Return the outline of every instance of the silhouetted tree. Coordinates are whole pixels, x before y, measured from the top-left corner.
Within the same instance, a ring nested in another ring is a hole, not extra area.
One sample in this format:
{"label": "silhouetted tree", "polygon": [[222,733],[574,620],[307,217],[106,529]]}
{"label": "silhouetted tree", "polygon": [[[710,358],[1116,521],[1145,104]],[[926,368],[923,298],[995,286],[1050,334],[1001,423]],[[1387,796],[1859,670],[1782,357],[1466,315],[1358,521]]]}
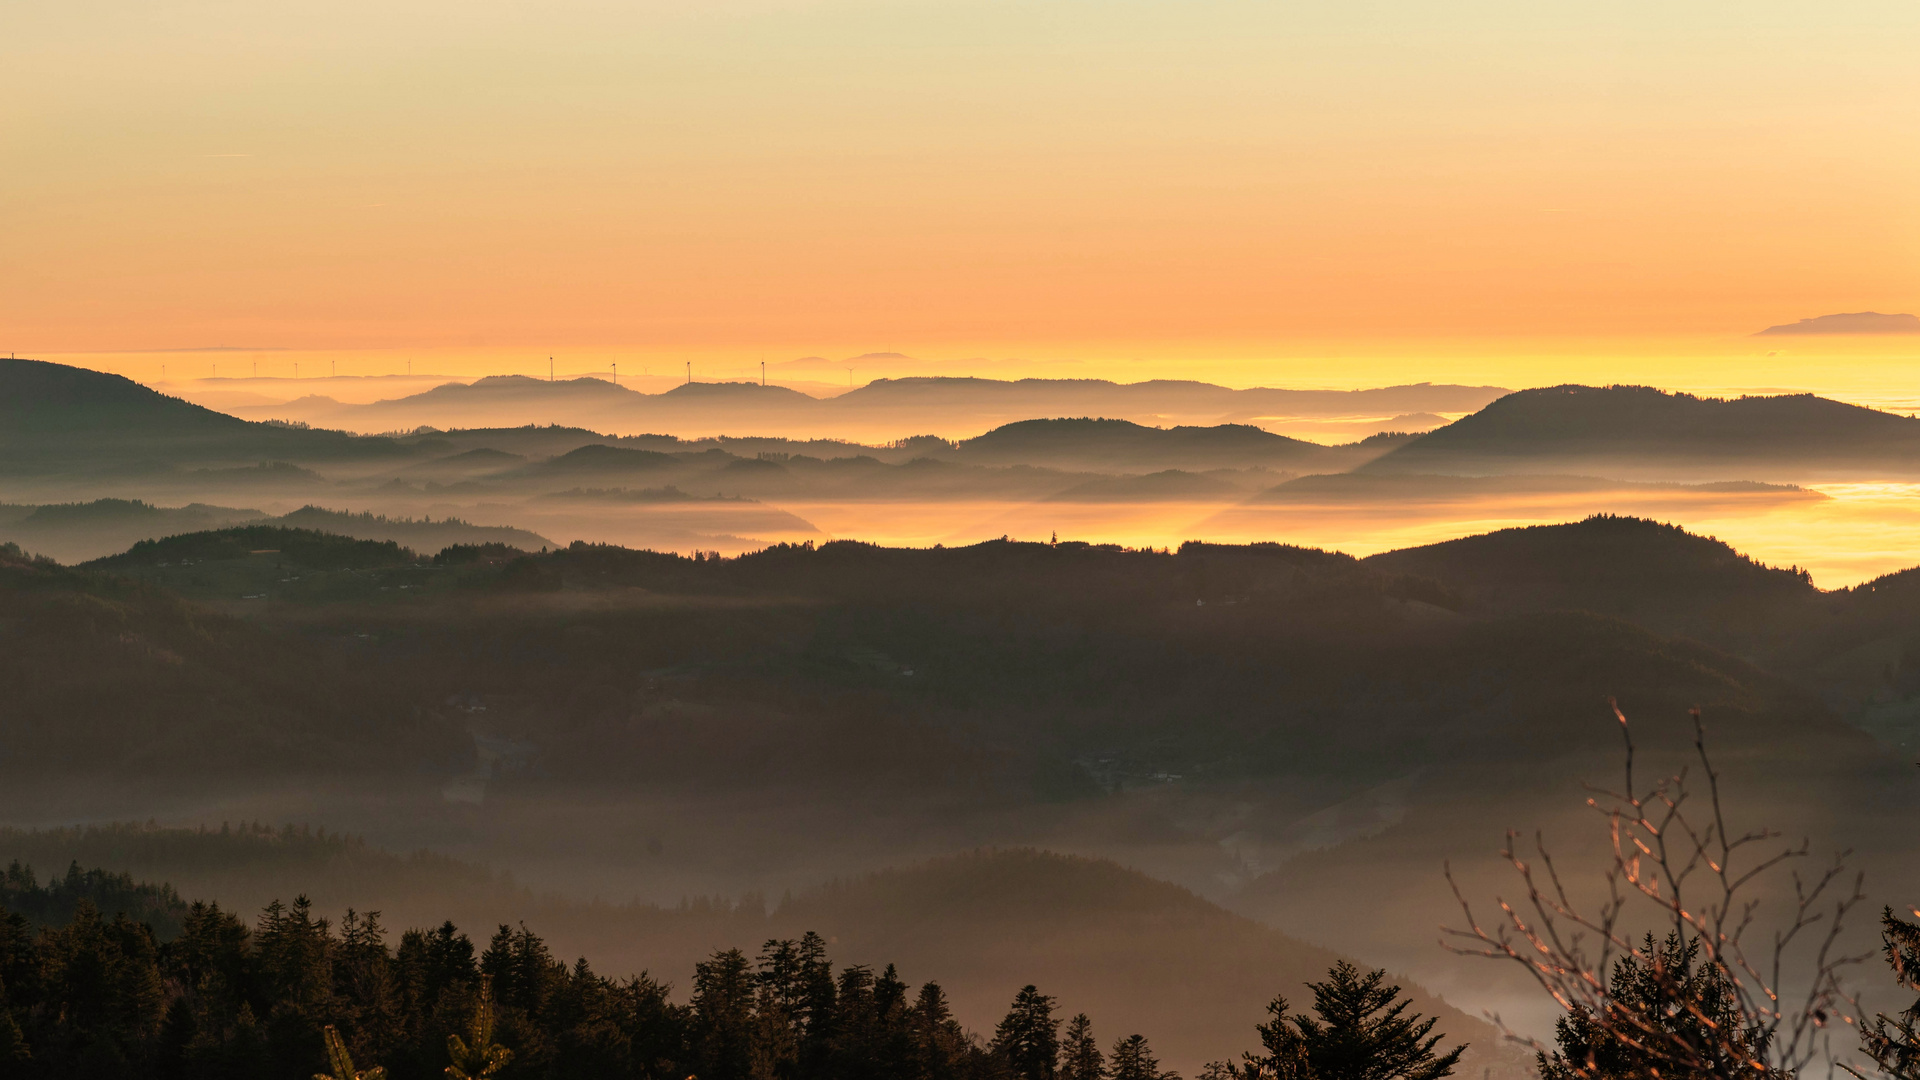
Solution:
{"label": "silhouetted tree", "polygon": [[1170,1072],[1162,1072],[1143,1035],[1135,1034],[1117,1041],[1113,1048],[1109,1063],[1111,1080],[1178,1080],[1177,1074]]}
{"label": "silhouetted tree", "polygon": [[1385,972],[1378,969],[1363,975],[1353,965],[1341,960],[1330,969],[1327,981],[1308,984],[1314,995],[1314,1015],[1289,1013],[1286,998],[1277,996],[1269,1006],[1270,1020],[1259,1027],[1264,1054],[1245,1054],[1240,1064],[1213,1069],[1213,1073],[1248,1080],[1437,1080],[1451,1073],[1465,1047],[1461,1045],[1443,1054],[1434,1053],[1443,1036],[1430,1034],[1437,1020],[1406,1014],[1411,1002],[1399,999],[1400,987],[1384,984]]}
{"label": "silhouetted tree", "polygon": [[830,1060],[836,1017],[836,992],[831,963],[826,955],[825,940],[818,933],[810,931],[803,935],[796,949],[796,960],[799,980],[801,1025],[799,1061],[802,1076],[823,1076]]}
{"label": "silhouetted tree", "polygon": [[959,1075],[973,1048],[957,1021],[953,1018],[943,991],[937,983],[929,982],[923,985],[907,1019],[908,1032],[913,1052],[913,1073],[925,1080],[951,1080]]}
{"label": "silhouetted tree", "polygon": [[1084,1012],[1073,1017],[1066,1029],[1061,1049],[1059,1080],[1105,1080],[1108,1075],[1104,1058],[1091,1032],[1091,1021]]}
{"label": "silhouetted tree", "polygon": [[696,966],[692,997],[692,1048],[696,1074],[703,1080],[747,1080],[755,1076],[754,985],[747,959],[739,949],[720,951]]}
{"label": "silhouetted tree", "polygon": [[1058,1021],[1053,1017],[1054,999],[1039,993],[1035,985],[1027,985],[1018,992],[1007,1015],[997,1027],[991,1050],[1018,1080],[1054,1080],[1058,1066]]}

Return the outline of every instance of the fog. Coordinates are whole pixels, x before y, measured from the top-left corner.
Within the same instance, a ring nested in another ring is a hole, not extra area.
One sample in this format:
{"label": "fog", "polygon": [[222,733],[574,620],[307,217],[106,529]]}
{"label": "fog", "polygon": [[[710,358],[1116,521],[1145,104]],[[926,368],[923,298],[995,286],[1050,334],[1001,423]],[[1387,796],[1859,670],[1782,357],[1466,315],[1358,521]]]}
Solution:
{"label": "fog", "polygon": [[[1423,444],[1410,433],[1329,447],[1237,424],[1184,428],[1035,416],[974,438],[876,442],[621,435],[569,426],[430,431],[370,439],[234,420],[116,384],[98,388],[107,422],[51,435],[20,419],[1,487],[0,674],[11,689],[0,750],[0,858],[126,871],[244,912],[304,894],[329,914],[376,909],[394,930],[453,919],[478,942],[522,921],[565,960],[672,981],[682,1003],[694,964],[715,951],[820,930],[837,959],[942,982],[965,1026],[990,1034],[1018,988],[1034,982],[1111,1038],[1137,1030],[1183,1075],[1252,1047],[1265,1006],[1345,958],[1391,971],[1475,1049],[1472,1068],[1518,1079],[1526,1067],[1482,1016],[1549,1039],[1558,1010],[1521,971],[1443,949],[1441,928],[1463,920],[1445,872],[1482,913],[1517,886],[1500,850],[1509,829],[1545,838],[1581,904],[1597,901],[1613,857],[1586,785],[1612,782],[1622,766],[1614,697],[1631,717],[1643,778],[1693,768],[1689,707],[1702,708],[1731,821],[1809,840],[1809,867],[1850,849],[1873,909],[1920,893],[1904,833],[1920,799],[1909,764],[1920,739],[1920,617],[1901,571],[1920,564],[1920,493],[1900,426],[1791,467],[1681,445],[1642,470],[1605,445],[1563,469],[1551,454],[1502,472],[1416,473],[1393,467]],[[1778,875],[1758,887],[1766,929],[1792,892]],[[1860,908],[1839,944],[1870,953],[1876,928]],[[1444,429],[1453,440],[1514,405],[1515,394]],[[1857,988],[1878,1008],[1892,984],[1863,969]]]}

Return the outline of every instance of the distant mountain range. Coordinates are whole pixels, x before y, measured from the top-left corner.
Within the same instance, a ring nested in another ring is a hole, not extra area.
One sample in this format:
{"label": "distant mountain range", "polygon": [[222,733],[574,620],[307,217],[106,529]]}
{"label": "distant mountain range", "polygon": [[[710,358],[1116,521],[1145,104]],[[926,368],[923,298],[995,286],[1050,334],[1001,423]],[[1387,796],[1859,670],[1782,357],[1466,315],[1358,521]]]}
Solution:
{"label": "distant mountain range", "polygon": [[[1381,434],[1335,447],[1281,435],[1249,423],[1151,425],[1093,411],[1024,416],[959,441],[926,435],[869,445],[840,438],[745,437],[767,416],[805,414],[823,430],[906,416],[922,406],[945,415],[1123,398],[1185,408],[1390,409],[1469,404],[1489,388],[1418,386],[1354,392],[1235,391],[1204,384],[928,378],[881,381],[831,400],[749,384],[692,384],[650,398],[593,378],[551,383],[516,377],[440,387],[408,399],[616,402],[623,408],[668,404],[711,419],[711,436],[695,439],[659,433],[622,436],[580,426],[483,427],[369,436],[238,419],[160,394],[116,376],[34,361],[0,361],[0,498],[26,507],[112,498],[228,506],[243,500],[270,512],[350,498],[358,507],[403,516],[477,506],[480,499],[523,499],[575,490],[615,493],[602,501],[660,504],[617,493],[675,487],[691,495],[759,499],[896,499],[1233,500],[1299,477],[1345,473],[1399,481],[1299,482],[1266,501],[1359,501],[1494,494],[1412,477],[1532,476],[1534,489],[1590,490],[1604,481],[1701,483],[1913,476],[1920,471],[1920,420],[1804,394],[1717,399],[1632,386],[1561,386],[1506,393],[1460,419],[1423,434]],[[797,518],[780,518],[782,530],[813,528]]]}
{"label": "distant mountain range", "polygon": [[405,431],[425,425],[443,428],[563,423],[623,434],[649,432],[695,437],[717,434],[891,441],[920,433],[962,439],[1010,422],[1042,417],[1079,416],[1127,419],[1153,426],[1234,423],[1273,418],[1346,419],[1351,439],[1389,429],[1392,421],[1429,427],[1480,407],[1507,392],[1500,388],[1424,384],[1355,391],[1232,389],[1199,382],[1159,380],[1124,385],[1102,380],[1001,380],[942,377],[880,379],[835,397],[820,400],[787,388],[741,382],[689,383],[662,394],[643,394],[595,377],[549,381],[520,376],[496,376],[360,406],[311,395],[281,405],[241,407],[235,412],[256,419],[286,419],[362,432]]}
{"label": "distant mountain range", "polygon": [[1888,314],[1868,312],[1834,314],[1802,319],[1794,323],[1771,326],[1755,335],[1842,334],[1907,334],[1920,333],[1920,316],[1904,313]]}

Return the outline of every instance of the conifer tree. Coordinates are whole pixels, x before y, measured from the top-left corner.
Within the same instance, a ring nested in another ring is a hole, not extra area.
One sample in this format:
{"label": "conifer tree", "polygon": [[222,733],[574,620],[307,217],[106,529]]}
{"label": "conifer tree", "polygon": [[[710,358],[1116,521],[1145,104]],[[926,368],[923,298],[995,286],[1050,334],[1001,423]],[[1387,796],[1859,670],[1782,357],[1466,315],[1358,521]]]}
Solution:
{"label": "conifer tree", "polygon": [[1109,1062],[1111,1080],[1178,1080],[1177,1074],[1160,1072],[1158,1060],[1153,1055],[1143,1035],[1135,1034],[1115,1042]]}
{"label": "conifer tree", "polygon": [[836,1007],[830,1073],[838,1080],[855,1080],[869,1072],[880,1043],[881,1027],[874,991],[874,975],[864,964],[843,968],[836,992]]}
{"label": "conifer tree", "polygon": [[398,996],[392,960],[385,943],[385,931],[378,921],[378,911],[360,915],[350,908],[342,920],[332,968],[338,1005],[336,1015],[352,1034],[351,1044],[371,1056],[388,1058],[402,1036],[399,1025]]}
{"label": "conifer tree", "polygon": [[1106,1080],[1108,1075],[1105,1060],[1091,1032],[1090,1018],[1084,1013],[1076,1015],[1068,1024],[1063,1041],[1059,1073],[1059,1080]]}
{"label": "conifer tree", "polygon": [[1259,1028],[1265,1054],[1245,1054],[1241,1064],[1209,1071],[1241,1080],[1435,1080],[1450,1075],[1465,1047],[1461,1045],[1441,1055],[1434,1052],[1443,1036],[1430,1034],[1437,1020],[1406,1014],[1411,1002],[1399,999],[1400,987],[1384,984],[1385,972],[1377,969],[1364,975],[1343,960],[1330,969],[1327,981],[1308,984],[1314,995],[1314,1015],[1289,1014],[1286,998],[1277,996],[1269,1006],[1270,1020]]}
{"label": "conifer tree", "polygon": [[1058,1022],[1053,1016],[1054,998],[1040,994],[1035,986],[1030,984],[1018,992],[1009,1012],[997,1027],[991,1049],[1017,1080],[1055,1080],[1058,1067]]}
{"label": "conifer tree", "polygon": [[513,1059],[511,1050],[494,1042],[495,1016],[491,977],[481,975],[474,1015],[464,1040],[457,1034],[449,1034],[447,1043],[451,1064],[444,1070],[449,1080],[490,1080]]}
{"label": "conifer tree", "polygon": [[516,931],[504,925],[499,927],[480,960],[479,970],[492,978],[499,1004],[519,1011],[530,1017],[540,1016],[549,997],[566,975],[566,965],[555,960],[544,941],[523,924]]}
{"label": "conifer tree", "polygon": [[755,1050],[753,1004],[754,989],[752,975],[746,957],[738,948],[715,953],[709,960],[696,965],[691,1006],[693,1025],[692,1040],[696,1066],[693,1072],[703,1080],[747,1080],[754,1075]]}
{"label": "conifer tree", "polygon": [[801,1015],[803,993],[797,943],[788,939],[765,941],[759,956],[754,978],[756,986],[756,1042],[769,1070],[776,1076],[791,1076],[796,1071],[800,1047]]}
{"label": "conifer tree", "polygon": [[836,993],[831,963],[826,954],[824,938],[816,932],[808,931],[801,938],[796,955],[800,983],[800,1004],[805,1042],[817,1052],[823,1054],[831,1037],[836,1003]]}
{"label": "conifer tree", "polygon": [[906,1000],[908,986],[899,976],[895,965],[889,964],[874,981],[873,1000],[877,1026],[874,1047],[874,1064],[882,1075],[890,1077],[911,1075],[916,1060],[908,1006]]}
{"label": "conifer tree", "polygon": [[386,1080],[386,1070],[379,1066],[363,1071],[357,1071],[346,1046],[335,1026],[327,1024],[323,1031],[323,1041],[330,1072],[315,1074],[314,1080]]}
{"label": "conifer tree", "polygon": [[[1871,1024],[1862,1026],[1863,1048],[1884,1073],[1896,1080],[1920,1080],[1920,999],[1895,1016],[1878,1014]],[[1882,915],[1884,954],[1898,984],[1909,990],[1920,990],[1920,926],[1896,917],[1890,908],[1885,908]]]}
{"label": "conifer tree", "polygon": [[1625,955],[1616,965],[1610,983],[1608,1016],[1578,1008],[1561,1017],[1556,1026],[1556,1052],[1537,1056],[1542,1080],[1590,1080],[1657,1075],[1668,1080],[1707,1080],[1731,1075],[1766,1080],[1777,1074],[1760,1066],[1768,1042],[1765,1034],[1742,1014],[1734,985],[1716,965],[1699,963],[1700,944],[1671,935],[1657,946],[1650,934],[1643,949],[1645,960]]}
{"label": "conifer tree", "polygon": [[915,1003],[909,1011],[908,1026],[916,1075],[931,1080],[950,1080],[957,1075],[969,1049],[967,1038],[957,1021],[953,1018],[942,988],[937,983],[929,982],[922,986]]}

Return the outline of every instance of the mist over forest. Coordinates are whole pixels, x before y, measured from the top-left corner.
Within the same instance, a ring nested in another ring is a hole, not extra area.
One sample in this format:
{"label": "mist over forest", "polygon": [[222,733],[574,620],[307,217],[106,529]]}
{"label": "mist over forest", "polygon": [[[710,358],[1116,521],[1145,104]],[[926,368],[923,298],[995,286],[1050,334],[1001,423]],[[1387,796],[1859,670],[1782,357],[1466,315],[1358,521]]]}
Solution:
{"label": "mist over forest", "polygon": [[[1314,1026],[1377,970],[1444,1039],[1401,1077],[1649,1076],[1643,1061],[1583,1074],[1585,1038],[1527,964],[1465,956],[1486,940],[1442,936],[1527,895],[1505,845],[1545,844],[1570,906],[1597,911],[1622,869],[1605,796],[1679,774],[1732,830],[1778,829],[1762,846],[1808,852],[1754,882],[1755,940],[1788,928],[1810,882],[1823,913],[1864,875],[1829,952],[1875,956],[1920,892],[1908,835],[1920,797],[1920,572],[1881,531],[1855,553],[1853,580],[1730,544],[1699,523],[1824,529],[1861,488],[1920,479],[1920,420],[1807,395],[1713,399],[1636,387],[1396,387],[1346,393],[1072,381],[897,379],[827,399],[747,384],[697,384],[650,396],[598,381],[483,380],[352,407],[307,397],[224,412],[79,367],[7,359],[0,382],[0,867],[0,1075],[314,1075],[331,1043],[396,1077],[442,1075],[448,1041],[498,1009],[499,1076],[1313,1077],[1342,1080]],[[1871,1069],[1853,1033],[1909,994],[1876,957],[1828,995],[1826,962],[1797,960],[1770,986],[1851,1010],[1833,1053]],[[1785,1028],[1720,1052],[1781,1078],[1810,1066]],[[1658,902],[1607,925],[1621,941],[1669,929]],[[1348,425],[1319,441],[1283,433],[1274,416]],[[1726,1003],[1709,964],[1684,993]]]}

